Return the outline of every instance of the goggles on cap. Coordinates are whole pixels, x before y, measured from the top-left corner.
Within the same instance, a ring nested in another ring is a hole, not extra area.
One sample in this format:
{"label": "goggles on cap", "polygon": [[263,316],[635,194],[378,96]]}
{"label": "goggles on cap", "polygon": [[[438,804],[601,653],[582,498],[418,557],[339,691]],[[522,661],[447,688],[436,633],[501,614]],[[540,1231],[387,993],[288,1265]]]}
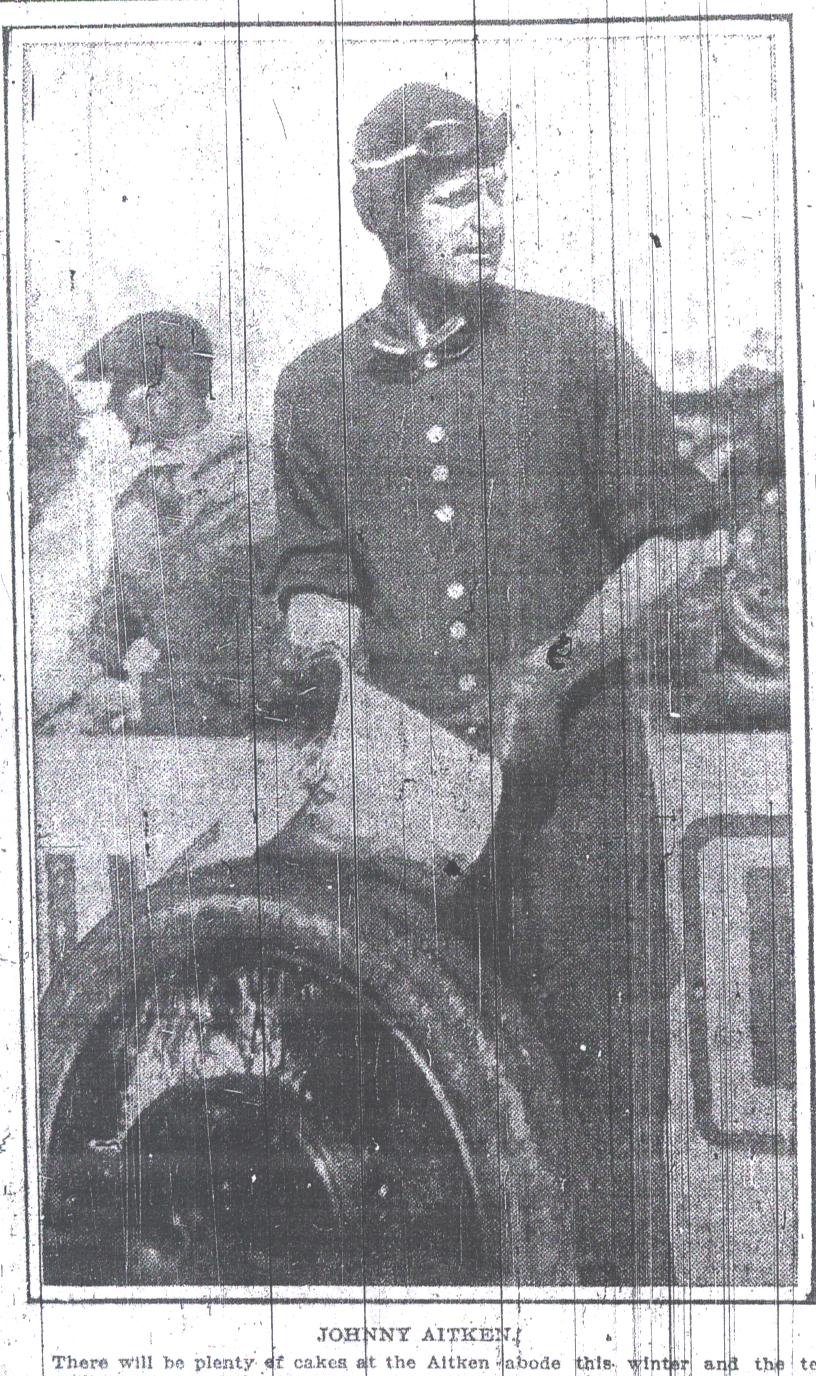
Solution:
{"label": "goggles on cap", "polygon": [[478,151],[483,161],[497,161],[506,151],[509,140],[509,127],[507,114],[503,113],[494,120],[482,124],[477,132],[472,122],[459,119],[436,119],[428,122],[410,145],[384,158],[366,159],[354,158],[355,166],[361,171],[374,171],[416,158],[432,161],[454,161],[476,158],[478,138]]}

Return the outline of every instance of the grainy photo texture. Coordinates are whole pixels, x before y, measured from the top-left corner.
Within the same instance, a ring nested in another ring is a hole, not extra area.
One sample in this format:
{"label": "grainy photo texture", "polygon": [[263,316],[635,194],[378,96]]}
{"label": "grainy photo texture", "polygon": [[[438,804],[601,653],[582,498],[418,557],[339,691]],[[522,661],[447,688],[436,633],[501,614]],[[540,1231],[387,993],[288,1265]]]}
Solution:
{"label": "grainy photo texture", "polygon": [[788,26],[775,21],[474,23],[453,24],[246,24],[48,29],[15,34],[9,57],[16,349],[18,650],[25,667],[20,759],[29,891],[24,927],[36,971],[26,1012],[37,1077],[29,1095],[31,1285],[44,1296],[401,1292],[626,1293],[663,1290],[794,1293],[809,1272],[808,909],[795,898],[803,841],[791,801],[806,755],[802,717],[790,708],[802,637]]}

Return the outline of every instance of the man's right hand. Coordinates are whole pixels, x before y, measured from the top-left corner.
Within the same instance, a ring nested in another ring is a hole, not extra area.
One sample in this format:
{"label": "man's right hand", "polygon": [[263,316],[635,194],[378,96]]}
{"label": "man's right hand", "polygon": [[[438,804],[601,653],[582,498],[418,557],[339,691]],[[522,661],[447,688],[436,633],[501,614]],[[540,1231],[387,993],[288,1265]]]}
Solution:
{"label": "man's right hand", "polygon": [[310,740],[316,740],[327,734],[335,720],[341,692],[345,664],[364,673],[364,659],[360,651],[360,610],[340,600],[316,593],[301,593],[292,597],[286,615],[285,623],[265,648],[257,682],[255,707],[257,724],[282,726]]}
{"label": "man's right hand", "polygon": [[296,733],[311,738],[324,734],[330,729],[335,717],[342,687],[343,667],[338,653],[329,646],[311,650],[293,645],[287,640],[282,641],[272,669],[256,691],[256,718],[258,725],[283,725]]}

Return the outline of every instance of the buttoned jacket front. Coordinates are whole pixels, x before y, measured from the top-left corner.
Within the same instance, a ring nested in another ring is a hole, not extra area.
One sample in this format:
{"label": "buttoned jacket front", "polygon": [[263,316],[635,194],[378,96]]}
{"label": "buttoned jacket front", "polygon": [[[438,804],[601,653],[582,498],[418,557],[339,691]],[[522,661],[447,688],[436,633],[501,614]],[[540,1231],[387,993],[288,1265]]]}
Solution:
{"label": "buttoned jacket front", "polygon": [[[491,748],[488,678],[508,657],[550,640],[568,627],[611,570],[652,533],[679,536],[712,522],[716,506],[713,485],[677,461],[671,409],[645,368],[599,313],[574,303],[496,288],[478,319],[418,349],[391,337],[388,300],[336,337],[307,351],[284,372],[277,390],[275,436],[278,554],[269,578],[284,608],[297,592],[318,592],[359,606],[370,679],[482,749]],[[645,1160],[659,1185],[666,1168],[649,1153],[662,1139],[668,1081],[667,1006],[676,960],[663,902],[664,845],[641,721],[653,704],[642,685],[654,667],[646,661],[634,676],[612,672],[596,676],[565,722],[557,782],[507,769],[490,845],[467,871],[451,904],[433,905],[433,929],[454,933],[457,975],[470,969],[477,984],[494,959],[540,1025],[558,1065],[569,1110],[579,1253],[586,1262],[604,1253],[622,1276],[634,1276],[633,1238],[662,1257],[661,1191],[641,1186]],[[624,614],[638,621],[637,575],[625,587]],[[621,627],[609,625],[610,662],[617,657]]]}
{"label": "buttoned jacket front", "polygon": [[670,410],[644,367],[597,312],[586,306],[497,287],[485,296],[478,320],[421,351],[390,344],[388,303],[364,315],[341,335],[312,347],[283,372],[276,395],[275,450],[279,537],[277,565],[271,576],[284,606],[298,592],[319,592],[360,606],[370,679],[431,717],[469,736],[482,732],[479,710],[489,672],[513,653],[523,653],[563,630],[624,554],[653,532],[677,533],[705,522],[712,505],[711,486],[694,470],[685,470],[675,459]]}

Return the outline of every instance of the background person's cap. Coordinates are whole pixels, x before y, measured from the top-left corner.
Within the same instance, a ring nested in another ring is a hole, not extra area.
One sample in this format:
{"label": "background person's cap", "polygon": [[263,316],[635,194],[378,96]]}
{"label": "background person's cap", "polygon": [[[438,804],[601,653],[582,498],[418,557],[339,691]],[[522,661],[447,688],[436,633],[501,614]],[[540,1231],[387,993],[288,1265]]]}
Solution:
{"label": "background person's cap", "polygon": [[76,380],[84,382],[100,382],[126,379],[138,383],[150,384],[158,381],[167,362],[188,372],[208,374],[213,356],[213,347],[208,333],[196,319],[185,314],[152,311],[130,317],[107,332],[83,356]]}

